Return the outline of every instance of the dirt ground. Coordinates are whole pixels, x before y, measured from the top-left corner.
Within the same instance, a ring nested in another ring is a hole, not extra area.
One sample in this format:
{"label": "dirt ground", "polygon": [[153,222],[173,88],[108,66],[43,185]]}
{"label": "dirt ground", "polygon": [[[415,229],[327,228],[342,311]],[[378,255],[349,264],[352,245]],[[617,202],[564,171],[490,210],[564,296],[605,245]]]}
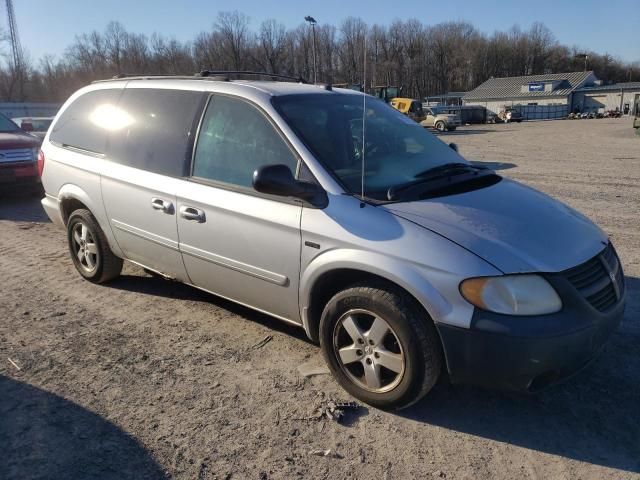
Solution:
{"label": "dirt ground", "polygon": [[[640,138],[633,136],[629,118],[463,127],[441,138],[457,143],[465,157],[482,162],[574,206],[601,225],[613,238],[625,268],[629,296],[625,319],[597,361],[572,380],[536,396],[524,397],[466,387],[438,385],[425,400],[405,411],[388,413],[365,407],[347,417],[344,424],[311,418],[328,400],[351,400],[328,374],[305,378],[297,368],[323,365],[318,348],[306,340],[302,331],[192,288],[151,277],[128,264],[121,279],[101,287],[82,281],[69,260],[64,233],[49,224],[36,198],[0,198],[0,478],[154,478],[285,479],[295,478],[368,479],[444,478],[449,479],[640,479]],[[332,449],[328,457],[309,454],[315,449]]]}

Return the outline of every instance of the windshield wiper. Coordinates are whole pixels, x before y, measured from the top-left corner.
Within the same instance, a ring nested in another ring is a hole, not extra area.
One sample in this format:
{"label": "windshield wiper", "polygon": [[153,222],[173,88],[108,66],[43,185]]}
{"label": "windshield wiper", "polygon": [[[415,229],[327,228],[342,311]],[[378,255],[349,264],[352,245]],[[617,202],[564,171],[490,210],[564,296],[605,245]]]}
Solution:
{"label": "windshield wiper", "polygon": [[389,188],[387,192],[387,199],[391,201],[397,200],[401,195],[407,196],[411,194],[421,193],[425,191],[425,186],[429,185],[428,191],[441,189],[445,187],[449,187],[455,183],[460,183],[486,176],[495,176],[496,173],[486,167],[480,167],[465,163],[449,163],[426,170],[415,175],[416,179],[403,184],[397,185]]}
{"label": "windshield wiper", "polygon": [[458,162],[454,162],[452,163],[448,163],[434,167],[428,169],[415,175],[415,178],[431,178],[435,176],[449,175],[450,173],[458,171],[468,171],[469,169],[478,170],[484,170],[488,167],[482,167],[471,165],[473,164]]}

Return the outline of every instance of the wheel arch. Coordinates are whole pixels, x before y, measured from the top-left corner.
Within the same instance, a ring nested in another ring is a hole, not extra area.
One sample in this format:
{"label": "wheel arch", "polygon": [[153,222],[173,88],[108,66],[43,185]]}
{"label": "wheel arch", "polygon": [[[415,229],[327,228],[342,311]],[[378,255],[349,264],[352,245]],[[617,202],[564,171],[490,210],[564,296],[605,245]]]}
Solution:
{"label": "wheel arch", "polygon": [[66,227],[70,215],[74,211],[81,208],[87,209],[95,216],[96,206],[87,193],[78,186],[71,184],[65,184],[60,189],[58,193],[58,199],[62,218]]}
{"label": "wheel arch", "polygon": [[402,290],[416,300],[430,318],[435,321],[451,310],[451,306],[433,286],[414,268],[404,262],[390,259],[383,255],[373,255],[369,252],[342,250],[328,253],[319,257],[306,268],[301,278],[300,301],[303,326],[309,338],[318,343],[320,318],[325,305],[333,295],[355,283],[363,281],[380,281]]}
{"label": "wheel arch", "polygon": [[86,209],[93,215],[106,237],[110,248],[113,253],[119,257],[123,257],[123,253],[119,248],[111,229],[102,204],[102,198],[100,194],[99,204],[84,190],[80,187],[73,184],[64,184],[58,192],[58,200],[60,212],[65,228],[70,215],[77,209]]}

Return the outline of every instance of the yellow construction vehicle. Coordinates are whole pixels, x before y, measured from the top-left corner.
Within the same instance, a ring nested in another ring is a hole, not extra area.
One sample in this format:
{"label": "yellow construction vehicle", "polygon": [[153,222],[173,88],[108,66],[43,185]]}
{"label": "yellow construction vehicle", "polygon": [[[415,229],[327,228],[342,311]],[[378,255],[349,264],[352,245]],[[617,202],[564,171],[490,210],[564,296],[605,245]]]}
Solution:
{"label": "yellow construction vehicle", "polygon": [[391,99],[389,103],[394,108],[413,119],[414,120],[419,123],[425,119],[424,111],[421,103],[417,100],[409,98],[397,97]]}

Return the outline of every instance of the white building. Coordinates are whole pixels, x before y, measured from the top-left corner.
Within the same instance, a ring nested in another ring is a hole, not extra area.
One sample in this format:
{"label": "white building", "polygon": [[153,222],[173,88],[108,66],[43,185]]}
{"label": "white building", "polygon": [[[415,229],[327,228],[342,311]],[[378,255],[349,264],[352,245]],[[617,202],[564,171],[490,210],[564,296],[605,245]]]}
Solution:
{"label": "white building", "polygon": [[473,90],[466,93],[463,98],[464,105],[480,105],[486,107],[487,111],[496,114],[508,107],[516,107],[526,120],[542,119],[565,118],[574,108],[574,96],[577,89],[596,86],[599,82],[592,71],[555,74],[547,74],[516,77],[494,78],[489,79]]}

